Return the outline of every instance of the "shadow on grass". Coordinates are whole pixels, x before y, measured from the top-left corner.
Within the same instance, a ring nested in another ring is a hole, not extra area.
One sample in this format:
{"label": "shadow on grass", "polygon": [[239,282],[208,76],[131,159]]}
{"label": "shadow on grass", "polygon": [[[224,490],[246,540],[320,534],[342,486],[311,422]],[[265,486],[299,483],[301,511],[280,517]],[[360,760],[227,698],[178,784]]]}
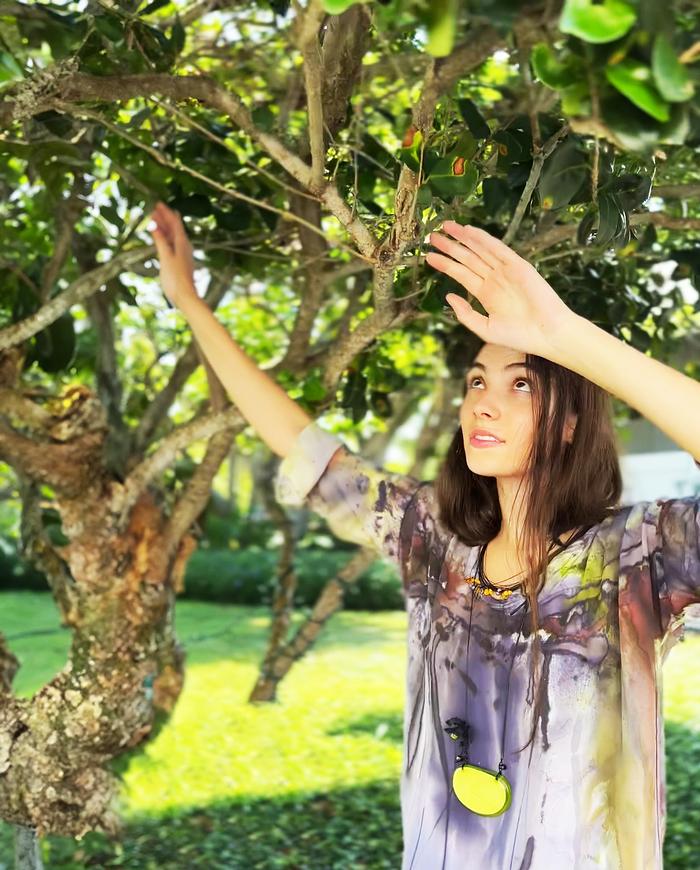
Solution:
{"label": "shadow on grass", "polygon": [[[52,870],[119,867],[131,870],[187,870],[212,870],[272,870],[279,867],[288,870],[396,870],[401,864],[402,841],[398,784],[393,781],[379,781],[364,787],[278,797],[274,799],[251,798],[217,802],[155,817],[140,817],[126,823],[122,835],[114,841],[100,833],[89,833],[79,844],[71,838],[50,836],[42,842],[46,867]],[[3,837],[2,845],[9,849],[9,841]],[[9,851],[1,857],[8,862]]]}
{"label": "shadow on grass", "polygon": [[[90,833],[79,843],[64,837],[46,837],[43,843],[45,862],[50,870],[120,867],[129,870],[217,870],[273,870],[396,870],[401,866],[402,836],[398,782],[379,781],[363,787],[268,798],[239,798],[127,821],[121,836],[113,841],[99,833]],[[694,785],[700,777],[700,735],[675,723],[666,723],[668,820],[664,851],[664,870],[696,870],[700,865],[700,795]],[[9,827],[3,825],[0,829],[0,861],[11,867],[11,844]],[[378,720],[367,716],[349,728],[365,732],[375,728]],[[391,724],[392,734],[399,723]]]}
{"label": "shadow on grass", "polygon": [[326,731],[329,736],[362,735],[368,735],[386,742],[390,742],[401,745],[403,736],[403,724],[402,717],[390,714],[372,713],[353,720],[346,724]]}

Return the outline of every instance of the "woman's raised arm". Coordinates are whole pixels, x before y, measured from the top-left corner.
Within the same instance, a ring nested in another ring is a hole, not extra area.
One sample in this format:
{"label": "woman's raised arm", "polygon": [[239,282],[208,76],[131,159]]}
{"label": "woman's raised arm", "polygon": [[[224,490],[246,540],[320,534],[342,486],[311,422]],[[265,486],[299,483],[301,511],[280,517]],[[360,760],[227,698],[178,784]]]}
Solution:
{"label": "woman's raised arm", "polygon": [[157,226],[151,233],[159,256],[161,285],[166,296],[185,316],[197,341],[232,401],[261,438],[276,455],[284,457],[290,453],[300,433],[313,420],[301,407],[242,350],[196,292],[193,275],[194,267],[191,246],[179,213],[170,209],[162,203],[158,203],[151,216]]}

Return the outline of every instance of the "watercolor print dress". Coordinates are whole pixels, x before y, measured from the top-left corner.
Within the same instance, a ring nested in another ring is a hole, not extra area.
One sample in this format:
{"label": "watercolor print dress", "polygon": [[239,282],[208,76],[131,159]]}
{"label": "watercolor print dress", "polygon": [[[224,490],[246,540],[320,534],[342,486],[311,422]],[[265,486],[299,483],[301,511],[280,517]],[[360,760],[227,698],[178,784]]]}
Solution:
{"label": "watercolor print dress", "polygon": [[[307,507],[323,517],[337,537],[372,548],[399,569],[408,620],[406,690],[400,796],[404,847],[401,870],[535,870],[604,868],[608,870],[648,870],[661,867],[666,818],[664,744],[662,709],[662,662],[683,631],[683,608],[700,600],[700,499],[693,497],[641,502],[625,506],[588,530],[550,560],[546,581],[538,597],[545,694],[534,742],[519,755],[533,728],[531,672],[532,636],[525,625],[516,648],[526,598],[517,590],[502,600],[472,593],[464,578],[474,575],[478,548],[465,545],[440,524],[433,483],[377,468],[313,421],[300,434],[290,454],[279,463],[274,490],[279,503]],[[505,757],[513,802],[503,815],[488,818],[470,812],[451,791],[457,744],[444,729],[447,718],[460,717],[472,723],[470,762],[495,770],[499,762],[507,673],[512,658]],[[472,601],[472,633],[467,670],[466,643]]]}

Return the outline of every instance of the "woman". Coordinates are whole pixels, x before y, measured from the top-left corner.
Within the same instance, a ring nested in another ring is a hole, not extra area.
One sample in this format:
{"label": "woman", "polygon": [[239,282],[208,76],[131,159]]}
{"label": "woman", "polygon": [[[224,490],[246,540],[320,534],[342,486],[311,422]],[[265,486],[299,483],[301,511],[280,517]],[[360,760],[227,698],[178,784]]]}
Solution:
{"label": "woman", "polygon": [[467,868],[661,868],[665,823],[665,783],[661,683],[661,664],[679,632],[684,607],[700,600],[700,521],[697,498],[658,500],[620,507],[621,479],[609,404],[611,393],[632,405],[695,457],[700,457],[700,384],[633,349],[572,312],[530,264],[485,231],[447,221],[429,240],[441,253],[428,253],[428,265],[453,277],[479,300],[489,316],[480,315],[455,293],[446,297],[460,322],[483,342],[467,371],[459,424],[435,482],[378,469],[314,422],[242,352],[195,293],[190,248],[179,216],[159,203],[153,214],[164,292],[182,311],[235,404],[272,450],[282,457],[275,484],[279,502],[306,506],[323,516],[338,537],[372,548],[400,570],[408,617],[406,695],[401,793],[404,846],[402,870],[463,870]]}

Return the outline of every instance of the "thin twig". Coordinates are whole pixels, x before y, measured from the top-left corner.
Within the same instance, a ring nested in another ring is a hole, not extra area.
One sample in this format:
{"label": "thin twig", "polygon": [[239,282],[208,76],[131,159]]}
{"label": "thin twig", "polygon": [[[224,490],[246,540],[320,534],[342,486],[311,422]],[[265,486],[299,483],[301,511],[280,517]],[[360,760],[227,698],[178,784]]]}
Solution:
{"label": "thin twig", "polygon": [[[280,209],[229,188],[179,162],[172,161],[156,149],[139,141],[117,125],[113,124],[102,116],[83,107],[73,106],[55,98],[51,106],[58,112],[68,114],[72,116],[81,115],[105,126],[113,132],[130,142],[134,146],[143,150],[159,163],[175,170],[184,172],[212,187],[218,191],[233,198],[242,200],[252,205],[274,212],[286,220],[299,222],[328,241],[326,234],[317,227],[289,211]],[[339,241],[335,241],[336,246],[346,250],[354,256],[372,263],[371,258],[367,257],[357,250]]]}
{"label": "thin twig", "polygon": [[561,128],[552,135],[544,144],[538,153],[534,154],[532,166],[529,176],[509,225],[502,239],[505,244],[509,245],[515,237],[538,182],[544,162],[556,147],[560,140],[568,134],[570,128],[568,124],[564,124]]}
{"label": "thin twig", "polygon": [[277,176],[252,161],[234,149],[229,142],[218,136],[177,108],[151,95],[150,99],[159,106],[178,118],[184,123],[197,130],[212,141],[229,151],[239,160],[261,174],[273,183],[290,192],[319,202],[319,197],[315,195],[291,186],[283,181]]}

